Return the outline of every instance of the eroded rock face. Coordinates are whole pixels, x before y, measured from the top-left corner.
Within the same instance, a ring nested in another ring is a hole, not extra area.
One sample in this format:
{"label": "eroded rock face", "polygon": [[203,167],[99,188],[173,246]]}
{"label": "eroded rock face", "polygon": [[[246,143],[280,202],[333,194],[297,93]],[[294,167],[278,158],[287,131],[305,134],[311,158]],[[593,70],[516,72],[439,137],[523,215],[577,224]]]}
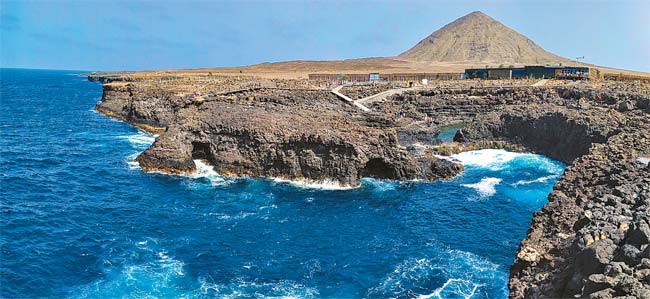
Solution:
{"label": "eroded rock face", "polygon": [[575,159],[587,153],[593,143],[603,143],[611,136],[618,133],[623,125],[624,117],[616,111],[604,112],[591,110],[577,110],[551,104],[530,104],[525,107],[514,106],[503,107],[505,111],[493,112],[483,115],[463,129],[454,137],[455,141],[464,142],[487,139],[506,139],[516,143],[525,145],[531,150],[543,153],[555,159],[570,163]]}
{"label": "eroded rock face", "polygon": [[[541,211],[536,213],[527,236],[522,242],[510,275],[510,298],[563,298],[572,297],[611,298],[619,296],[631,296],[635,298],[650,298],[649,258],[650,180],[650,168],[641,158],[650,154],[650,126],[647,108],[643,105],[621,107],[621,102],[634,98],[635,103],[644,103],[649,97],[639,94],[606,94],[590,91],[568,91],[560,89],[557,94],[574,96],[579,101],[574,102],[569,98],[561,105],[548,103],[510,106],[480,116],[457,133],[455,140],[462,142],[471,142],[479,140],[504,140],[525,145],[530,149],[566,162],[569,166],[549,197],[549,202]],[[595,97],[587,102],[590,107],[585,109],[585,94]]]}
{"label": "eroded rock face", "polygon": [[511,297],[522,298],[589,296],[598,293],[603,298],[608,298],[605,293],[615,296],[625,295],[646,298],[650,295],[644,261],[647,257],[648,242],[644,232],[650,211],[650,168],[636,161],[637,154],[650,148],[650,139],[636,132],[625,132],[612,137],[605,143],[594,145],[588,153],[576,159],[556,185],[547,205],[535,216],[527,237],[522,243],[520,251],[527,247],[535,248],[544,257],[539,261],[529,261],[518,257],[511,269],[510,291]]}
{"label": "eroded rock face", "polygon": [[146,92],[136,84],[104,84],[104,97],[96,110],[120,118],[145,128],[166,128],[151,147],[136,158],[143,170],[176,173],[187,173],[195,170],[193,159],[203,159],[209,161],[220,174],[236,176],[273,177],[298,180],[317,181],[333,180],[343,185],[358,185],[362,176],[385,179],[419,179],[430,180],[455,176],[463,169],[460,164],[444,161],[419,151],[410,151],[400,144],[397,135],[399,127],[381,114],[362,114],[326,91],[265,89],[260,91],[238,93],[226,96],[215,94],[191,95],[173,94],[156,87],[150,88]]}

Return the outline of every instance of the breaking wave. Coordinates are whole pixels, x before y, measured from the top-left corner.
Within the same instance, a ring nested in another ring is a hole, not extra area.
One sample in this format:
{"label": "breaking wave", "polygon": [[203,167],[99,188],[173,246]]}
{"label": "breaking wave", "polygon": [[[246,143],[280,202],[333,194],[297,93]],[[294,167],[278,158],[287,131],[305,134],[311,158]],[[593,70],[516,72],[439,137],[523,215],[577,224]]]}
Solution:
{"label": "breaking wave", "polygon": [[507,290],[505,286],[508,278],[506,271],[497,264],[471,253],[458,250],[444,250],[428,257],[416,258],[410,258],[397,265],[392,272],[383,279],[380,284],[370,289],[367,297],[386,297],[445,298],[469,298],[479,294],[483,297],[491,297],[488,290],[495,285],[500,285],[504,287],[499,291],[503,298],[507,297]]}
{"label": "breaking wave", "polygon": [[208,164],[206,161],[195,159],[197,160],[193,160],[197,170],[193,173],[185,176],[194,179],[206,179],[210,182],[212,186],[222,186],[230,183],[233,179],[228,179],[219,174],[215,171],[213,166]]}
{"label": "breaking wave", "polygon": [[475,189],[479,193],[481,197],[488,197],[496,194],[496,186],[503,180],[499,178],[488,177],[487,178],[483,178],[480,182],[472,184],[463,184],[462,186],[469,188]]}
{"label": "breaking wave", "polygon": [[554,174],[561,174],[564,169],[564,165],[540,155],[529,153],[523,153],[511,152],[501,149],[485,149],[483,150],[470,151],[452,155],[451,157],[461,162],[464,166],[482,168],[494,171],[500,171],[508,168],[532,166],[541,170]]}
{"label": "breaking wave", "polygon": [[547,175],[549,176],[544,176],[536,179],[530,180],[520,180],[516,182],[511,184],[511,185],[515,187],[517,186],[533,184],[538,183],[546,183],[551,180],[556,179],[560,176],[558,175]]}
{"label": "breaking wave", "polygon": [[118,136],[119,138],[126,139],[131,143],[131,145],[137,148],[142,148],[144,147],[145,149],[153,144],[158,136],[156,135],[150,134],[143,131],[138,131],[138,133],[137,134],[129,135]]}
{"label": "breaking wave", "polygon": [[357,186],[351,186],[343,185],[339,182],[335,180],[312,181],[308,180],[291,180],[280,178],[272,178],[271,180],[277,184],[288,184],[292,185],[296,187],[308,189],[331,190],[349,190],[354,189],[359,187]]}
{"label": "breaking wave", "polygon": [[126,162],[130,170],[140,170],[141,168],[138,162],[135,160],[140,153],[141,152],[139,152],[128,156],[127,155]]}
{"label": "breaking wave", "polygon": [[[126,157],[126,163],[131,170],[141,170],[139,163],[135,160],[140,154],[154,143],[158,135],[150,134],[143,131],[138,131],[138,134],[117,136],[119,138],[128,140],[132,147],[138,151]],[[188,175],[180,175],[182,176],[194,179],[206,179],[210,182],[212,186],[220,186],[231,182],[214,171],[213,167],[204,161],[200,160],[194,160],[195,166],[197,168],[196,172]]]}
{"label": "breaking wave", "polygon": [[130,144],[137,152],[127,156],[125,161],[129,169],[134,170],[140,170],[141,168],[139,164],[135,159],[145,150],[153,144],[158,136],[159,135],[150,134],[143,131],[139,131],[135,134],[118,136],[118,138],[128,140]]}
{"label": "breaking wave", "polygon": [[491,170],[500,170],[506,167],[508,163],[517,157],[523,154],[494,149],[483,149],[485,150],[470,151],[457,154],[450,156],[453,158],[460,161],[463,165],[483,168],[487,168]]}

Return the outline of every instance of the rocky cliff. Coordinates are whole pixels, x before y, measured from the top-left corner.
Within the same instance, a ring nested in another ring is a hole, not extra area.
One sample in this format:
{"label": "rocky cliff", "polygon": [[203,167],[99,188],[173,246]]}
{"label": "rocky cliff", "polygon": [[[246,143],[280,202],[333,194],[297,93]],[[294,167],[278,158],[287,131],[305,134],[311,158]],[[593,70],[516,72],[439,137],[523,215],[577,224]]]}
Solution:
{"label": "rocky cliff", "polygon": [[[457,150],[493,147],[508,147],[541,153],[565,162],[568,167],[550,195],[548,204],[535,214],[529,231],[521,245],[511,269],[509,286],[511,298],[547,298],[570,297],[611,298],[618,296],[650,298],[650,168],[648,161],[650,154],[650,95],[633,91],[568,87],[468,87],[461,83],[455,88],[437,88],[403,93],[369,104],[372,112],[364,113],[323,90],[264,88],[246,90],[237,85],[237,92],[227,92],[196,83],[191,89],[112,78],[104,86],[103,98],[95,109],[160,135],[153,145],[136,158],[144,170],[186,174],[195,170],[194,159],[206,160],[223,175],[269,177],[313,181],[335,181],[343,185],[358,185],[361,177],[393,179],[433,179],[451,177],[462,171],[462,166],[432,154],[440,149],[435,137],[444,126],[464,123],[451,147]],[[362,95],[365,90],[354,90]]]}
{"label": "rocky cliff", "polygon": [[455,141],[474,142],[480,140],[506,140],[566,162],[569,166],[549,197],[549,203],[535,215],[527,236],[523,241],[511,270],[510,298],[566,298],[570,297],[611,298],[621,296],[631,296],[635,298],[650,298],[650,167],[647,160],[650,155],[650,123],[648,117],[648,95],[632,93],[610,93],[591,90],[557,89],[547,103],[510,106],[481,115],[456,134]]}
{"label": "rocky cliff", "polygon": [[398,140],[398,126],[380,114],[363,114],[326,91],[269,89],[240,92],[225,96],[218,93],[188,94],[174,93],[156,86],[143,86],[135,83],[113,82],[104,85],[103,99],[95,108],[100,112],[127,121],[144,129],[160,134],[154,144],[136,159],[144,170],[174,173],[187,173],[195,170],[194,159],[206,159],[220,174],[236,176],[271,177],[315,182],[334,181],[345,186],[358,185],[362,176],[386,179],[418,179],[429,180],[453,176],[463,169],[461,165],[420,152],[407,150]]}

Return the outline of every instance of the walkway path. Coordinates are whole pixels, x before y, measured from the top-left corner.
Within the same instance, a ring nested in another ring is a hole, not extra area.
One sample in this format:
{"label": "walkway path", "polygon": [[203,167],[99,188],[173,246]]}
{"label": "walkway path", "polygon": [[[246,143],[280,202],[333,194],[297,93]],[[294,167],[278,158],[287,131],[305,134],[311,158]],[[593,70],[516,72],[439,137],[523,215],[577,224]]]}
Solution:
{"label": "walkway path", "polygon": [[233,90],[228,90],[217,93],[217,95],[228,95],[245,92],[261,90],[261,89],[265,89],[262,87],[255,87],[251,88],[245,88]]}
{"label": "walkway path", "polygon": [[548,79],[542,79],[537,82],[531,85],[532,86],[536,87],[538,86],[542,86],[546,85],[546,83],[550,80]]}
{"label": "walkway path", "polygon": [[349,102],[359,108],[365,112],[371,111],[370,110],[370,109],[363,105],[353,100],[347,96],[339,92],[340,90],[344,85],[341,85],[331,90],[331,92],[340,98],[348,102]]}
{"label": "walkway path", "polygon": [[363,104],[380,100],[383,100],[390,96],[397,94],[399,94],[409,90],[415,90],[415,88],[395,88],[397,89],[392,89],[381,92],[355,101],[356,103]]}
{"label": "walkway path", "polygon": [[[356,106],[365,112],[371,111],[370,109],[364,105],[372,102],[384,100],[389,97],[396,94],[400,94],[404,92],[409,91],[421,89],[427,89],[427,86],[423,86],[406,88],[397,88],[388,90],[369,96],[356,100],[354,100],[343,94],[339,92],[345,85],[340,85],[330,91],[340,98]],[[541,79],[533,84],[527,85],[491,86],[485,86],[480,88],[489,89],[516,88],[524,88],[533,86],[536,87],[541,87],[546,85],[549,81],[549,79]],[[449,90],[460,90],[467,89],[464,87],[460,87],[456,88],[443,88]],[[435,88],[434,86],[429,88]]]}

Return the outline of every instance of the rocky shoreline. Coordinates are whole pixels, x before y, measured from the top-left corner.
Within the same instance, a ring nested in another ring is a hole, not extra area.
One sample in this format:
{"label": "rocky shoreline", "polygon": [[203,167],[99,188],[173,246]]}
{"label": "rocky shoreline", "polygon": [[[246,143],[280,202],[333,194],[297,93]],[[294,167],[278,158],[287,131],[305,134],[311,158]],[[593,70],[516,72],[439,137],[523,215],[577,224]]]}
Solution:
{"label": "rocky shoreline", "polygon": [[[650,167],[645,159],[650,155],[650,124],[648,120],[648,96],[637,94],[610,94],[605,97],[593,92],[559,89],[555,91],[564,105],[535,104],[524,107],[508,107],[503,111],[484,114],[455,135],[456,141],[487,140],[508,140],[525,145],[531,149],[567,163],[569,166],[549,196],[549,203],[535,215],[527,236],[522,242],[515,263],[511,269],[510,298],[569,298],[573,297],[608,298],[623,296],[650,298],[650,248],[648,244],[650,236]],[[581,95],[592,94],[587,99]]]}
{"label": "rocky shoreline", "polygon": [[[432,180],[453,177],[462,171],[462,165],[437,156],[463,150],[499,147],[518,148],[543,154],[566,163],[568,167],[550,195],[548,204],[535,215],[527,236],[522,243],[510,274],[510,296],[514,298],[575,297],[610,298],[619,296],[650,297],[650,168],[646,160],[650,155],[650,95],[632,90],[576,87],[476,87],[463,85],[406,92],[372,104],[367,114],[318,87],[290,88],[294,83],[284,81],[250,85],[249,79],[225,78],[210,78],[210,84],[192,81],[191,85],[154,82],[115,75],[104,77],[95,75],[89,79],[103,83],[103,97],[96,110],[160,135],[152,146],[136,158],[143,170],[173,173],[189,173],[195,170],[194,159],[207,160],[219,174],[234,176],[272,177],[312,182],[335,181],[344,186],[357,186],[362,177]],[[455,143],[438,144],[435,138],[442,128],[456,124],[466,124],[454,137]],[[354,94],[365,95],[363,88],[355,88]]]}
{"label": "rocky shoreline", "polygon": [[380,114],[364,114],[324,90],[290,90],[266,88],[253,91],[243,91],[227,95],[208,93],[199,95],[168,92],[158,87],[122,82],[105,83],[103,97],[96,110],[107,115],[118,118],[160,135],[152,146],[136,158],[143,170],[173,173],[189,173],[195,170],[194,159],[203,159],[214,165],[216,172],[230,176],[272,177],[311,182],[334,181],[343,186],[357,186],[362,176],[385,179],[414,179],[431,180],[454,176],[462,170],[461,165],[423,152],[406,148],[398,141],[397,126]]}
{"label": "rocky shoreline", "polygon": [[462,122],[467,125],[457,132],[454,138],[460,150],[495,147],[520,147],[563,161],[569,165],[549,196],[549,203],[535,215],[527,236],[522,243],[511,271],[509,286],[511,298],[570,298],[574,297],[609,298],[624,296],[636,298],[650,298],[650,249],[648,243],[650,236],[650,167],[647,161],[650,151],[649,95],[642,93],[560,87],[550,88],[530,88],[495,89],[438,90],[398,96],[372,108],[403,112],[415,118],[424,118],[419,113],[434,119],[429,127],[446,123]]}

